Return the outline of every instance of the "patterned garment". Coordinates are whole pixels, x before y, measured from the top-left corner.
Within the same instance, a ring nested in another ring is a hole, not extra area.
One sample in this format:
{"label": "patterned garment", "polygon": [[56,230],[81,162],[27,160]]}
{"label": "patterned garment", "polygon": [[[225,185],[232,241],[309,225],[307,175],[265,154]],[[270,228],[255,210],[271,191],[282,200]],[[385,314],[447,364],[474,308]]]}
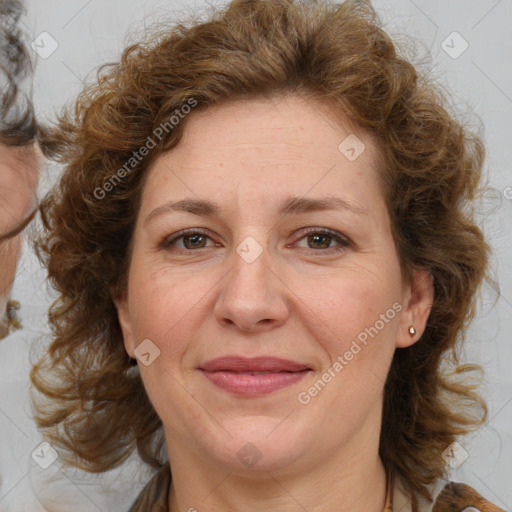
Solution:
{"label": "patterned garment", "polygon": [[[419,512],[506,512],[481,496],[472,488],[462,483],[448,482],[437,495],[434,491],[435,500],[432,506],[425,501],[418,503]],[[143,490],[128,512],[169,512],[168,494],[171,483],[171,475],[170,468],[167,463],[161,470],[156,473]],[[383,512],[410,512],[412,509],[409,501],[399,487],[395,485],[391,479],[391,485],[388,485],[388,494],[386,498],[386,504]]]}

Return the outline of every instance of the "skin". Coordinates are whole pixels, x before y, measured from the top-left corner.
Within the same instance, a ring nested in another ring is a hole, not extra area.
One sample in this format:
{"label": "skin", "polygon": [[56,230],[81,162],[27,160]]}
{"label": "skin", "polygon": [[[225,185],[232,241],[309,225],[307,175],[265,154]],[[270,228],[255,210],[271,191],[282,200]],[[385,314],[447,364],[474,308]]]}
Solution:
{"label": "skin", "polygon": [[[347,118],[334,118],[326,105],[293,96],[236,101],[190,114],[181,144],[159,158],[148,172],[134,234],[126,295],[115,300],[127,352],[134,358],[136,347],[148,337],[161,353],[149,366],[139,363],[144,386],[163,424],[174,481],[169,494],[171,511],[297,511],[382,511],[386,489],[385,471],[378,454],[384,382],[395,350],[416,343],[425,328],[433,297],[432,281],[427,271],[415,271],[411,284],[403,281],[377,172],[381,164],[376,146],[368,135],[351,127]],[[300,382],[262,397],[237,397],[212,385],[197,368],[202,362],[225,355],[274,356],[300,362],[312,369]],[[373,324],[396,302],[403,308],[306,406],[298,402],[298,394],[312,386],[346,352],[357,335]],[[341,208],[284,215],[276,213],[280,204],[291,196],[311,198],[337,197],[366,212],[357,213]],[[221,207],[219,217],[176,211],[165,204],[187,198],[213,201]],[[367,148],[355,161],[350,161],[337,149],[341,141],[354,132]],[[235,250],[250,235],[264,251],[250,264]],[[331,229],[350,241],[346,246],[331,238],[309,238],[305,228]],[[236,455],[249,442],[256,447],[262,458],[249,468]],[[180,238],[166,245],[181,229],[204,229],[206,238]],[[417,329],[414,338],[407,331],[411,324]]]}
{"label": "skin", "polygon": [[0,144],[0,252],[2,264],[0,268],[0,316],[4,315],[10,290],[13,282],[21,247],[22,231],[37,205],[37,193],[39,160],[41,156],[36,144],[23,147],[11,147]]}

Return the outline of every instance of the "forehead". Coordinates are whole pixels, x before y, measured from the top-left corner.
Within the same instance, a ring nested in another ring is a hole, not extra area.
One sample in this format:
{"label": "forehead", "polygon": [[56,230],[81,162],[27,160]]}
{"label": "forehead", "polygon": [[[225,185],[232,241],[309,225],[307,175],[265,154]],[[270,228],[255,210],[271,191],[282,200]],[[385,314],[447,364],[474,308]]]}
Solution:
{"label": "forehead", "polygon": [[334,105],[296,95],[279,95],[267,98],[241,99],[207,107],[196,112],[192,111],[186,121],[183,145],[201,145],[217,151],[228,148],[250,149],[254,147],[271,149],[278,146],[307,150],[310,142],[321,143],[322,149],[336,150],[341,136],[361,132],[351,121],[347,115],[335,110]]}
{"label": "forehead", "polygon": [[236,184],[237,188],[246,186],[255,190],[275,191],[276,183],[282,189],[284,184],[294,189],[295,194],[304,194],[313,187],[328,190],[343,183],[374,180],[380,161],[378,150],[370,135],[355,127],[343,113],[333,111],[333,107],[325,103],[296,96],[287,97],[246,99],[213,106],[191,114],[187,118],[182,140],[175,148],[157,158],[149,172],[144,195],[162,195],[168,192],[164,184],[171,183],[184,192],[188,184],[195,183],[193,192],[216,191],[226,194],[229,184]]}

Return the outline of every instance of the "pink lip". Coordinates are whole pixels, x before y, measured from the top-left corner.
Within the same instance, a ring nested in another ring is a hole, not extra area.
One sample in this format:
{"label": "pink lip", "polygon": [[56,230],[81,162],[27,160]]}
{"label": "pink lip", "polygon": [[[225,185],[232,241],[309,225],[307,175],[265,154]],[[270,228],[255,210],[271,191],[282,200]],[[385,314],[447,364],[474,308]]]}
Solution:
{"label": "pink lip", "polygon": [[228,392],[241,396],[255,396],[267,394],[292,385],[304,377],[311,369],[304,365],[293,361],[271,357],[248,358],[235,356],[229,356],[215,359],[204,363],[199,369],[214,385]]}

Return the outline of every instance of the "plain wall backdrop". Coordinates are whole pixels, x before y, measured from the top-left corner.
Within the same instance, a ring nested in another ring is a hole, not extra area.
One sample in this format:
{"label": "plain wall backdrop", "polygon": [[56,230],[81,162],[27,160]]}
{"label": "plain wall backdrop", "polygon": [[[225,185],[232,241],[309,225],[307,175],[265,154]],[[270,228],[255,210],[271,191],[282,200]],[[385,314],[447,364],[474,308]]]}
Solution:
{"label": "plain wall backdrop", "polygon": [[[484,393],[489,405],[489,422],[477,433],[459,442],[469,456],[460,467],[451,471],[450,480],[466,482],[504,510],[512,510],[512,380],[510,368],[512,360],[512,224],[512,32],[512,0],[375,0],[374,4],[388,32],[423,69],[428,71],[449,91],[453,108],[477,127],[480,119],[488,153],[485,167],[488,184],[492,189],[481,209],[480,219],[493,247],[492,271],[501,288],[501,298],[488,284],[484,287],[477,317],[469,333],[462,360],[482,364],[486,371]],[[58,458],[48,469],[41,468],[31,456],[43,441],[33,422],[28,390],[28,376],[33,352],[48,335],[46,313],[51,300],[44,272],[27,245],[18,268],[13,297],[22,303],[21,315],[24,328],[0,343],[0,512],[43,512],[43,503],[57,511],[125,512],[152,474],[134,458],[122,467],[103,475],[92,475],[62,467]],[[118,59],[123,48],[142,37],[145,29],[155,22],[186,17],[192,12],[205,11],[222,2],[146,0],[26,0],[27,14],[23,21],[29,45],[33,39],[36,51],[30,50],[36,64],[34,95],[36,110],[43,120],[49,120],[62,105],[73,100],[85,82],[92,79],[98,65]],[[59,175],[60,168],[52,163],[43,170],[41,196]]]}

